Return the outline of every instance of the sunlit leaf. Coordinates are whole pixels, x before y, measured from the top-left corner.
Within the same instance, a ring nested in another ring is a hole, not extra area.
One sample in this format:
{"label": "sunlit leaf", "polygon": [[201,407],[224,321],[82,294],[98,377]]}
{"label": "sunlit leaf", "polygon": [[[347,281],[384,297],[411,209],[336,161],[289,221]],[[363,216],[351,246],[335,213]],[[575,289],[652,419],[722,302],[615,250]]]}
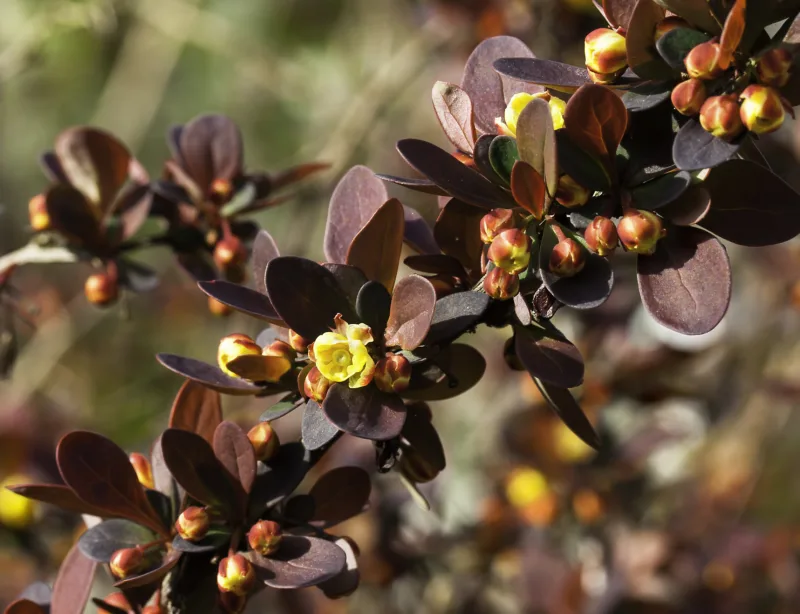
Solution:
{"label": "sunlit leaf", "polygon": [[511,176],[511,188],[516,202],[534,216],[536,220],[541,220],[545,213],[546,188],[541,175],[528,163],[520,160],[514,165]]}
{"label": "sunlit leaf", "polygon": [[391,291],[394,285],[400,260],[403,242],[405,223],[403,205],[396,199],[390,199],[377,210],[352,240],[347,252],[346,263],[361,269],[369,280],[378,281]]}
{"label": "sunlit leaf", "polygon": [[720,39],[720,50],[718,62],[720,68],[725,70],[730,66],[734,53],[737,49],[742,39],[745,29],[746,0],[736,0],[727,16]]}
{"label": "sunlit leaf", "polygon": [[554,196],[558,186],[559,172],[556,145],[556,140],[552,117],[549,104],[541,99],[533,99],[523,110],[520,114],[517,125],[517,139],[519,151],[519,158],[532,166],[545,182],[547,193],[550,197]]}
{"label": "sunlit leaf", "polygon": [[322,448],[334,440],[340,432],[338,428],[329,421],[322,410],[319,404],[309,398],[304,411],[301,426],[301,439],[304,446],[309,450],[317,450]]}
{"label": "sunlit leaf", "polygon": [[97,564],[83,555],[76,543],[71,549],[59,567],[59,571],[54,583],[50,614],[82,614],[91,591]]}
{"label": "sunlit leaf", "polygon": [[346,558],[343,550],[334,543],[320,538],[285,535],[277,552],[266,558],[252,551],[247,555],[255,567],[258,578],[268,586],[283,589],[292,589],[313,586],[337,576],[346,567]]}
{"label": "sunlit leaf", "polygon": [[399,281],[393,295],[388,319],[384,336],[386,344],[391,347],[399,347],[405,350],[413,350],[422,343],[429,331],[436,303],[436,292],[432,284],[425,278],[415,275],[411,275]]}
{"label": "sunlit leaf", "polygon": [[584,369],[583,360],[577,348],[554,329],[550,330],[534,323],[527,327],[519,326],[514,327],[515,347],[516,355],[531,375],[533,377],[552,384],[568,388],[580,385],[583,381]]}
{"label": "sunlit leaf", "polygon": [[263,391],[262,387],[240,378],[230,376],[223,372],[219,367],[194,359],[171,354],[160,353],[155,357],[163,366],[177,374],[220,392],[233,395],[254,395]]}
{"label": "sunlit leaf", "polygon": [[187,380],[181,387],[173,402],[169,420],[169,427],[195,432],[211,444],[213,441],[215,430],[222,420],[221,396],[218,392],[192,380]]}
{"label": "sunlit leaf", "polygon": [[253,445],[247,436],[237,424],[229,421],[223,421],[217,426],[213,439],[213,451],[217,458],[233,478],[239,482],[246,493],[250,493],[256,474],[256,460]]}
{"label": "sunlit leaf", "polygon": [[229,118],[223,115],[212,114],[196,117],[182,128],[179,138],[179,146],[183,161],[182,166],[204,195],[208,191],[213,181],[218,179],[231,181],[242,173],[243,146],[241,134],[235,123]]}
{"label": "sunlit leaf", "polygon": [[467,153],[472,153],[476,139],[472,103],[467,93],[457,85],[441,81],[437,81],[434,85],[432,92],[433,106],[440,124],[446,135],[453,145],[460,150]]}

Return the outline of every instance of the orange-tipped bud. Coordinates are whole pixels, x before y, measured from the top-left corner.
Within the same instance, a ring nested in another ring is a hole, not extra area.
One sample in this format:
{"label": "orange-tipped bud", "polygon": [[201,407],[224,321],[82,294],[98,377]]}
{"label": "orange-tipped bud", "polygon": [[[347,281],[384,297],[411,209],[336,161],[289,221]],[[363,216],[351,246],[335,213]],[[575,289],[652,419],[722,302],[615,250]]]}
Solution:
{"label": "orange-tipped bud", "polygon": [[601,216],[596,216],[584,232],[584,236],[586,243],[590,250],[601,256],[608,256],[615,250],[618,244],[618,235],[616,227],[611,219]]}
{"label": "orange-tipped bud", "polygon": [[112,275],[107,272],[99,272],[89,276],[86,280],[84,288],[85,295],[88,301],[94,305],[99,306],[108,306],[112,304],[117,300],[119,293],[119,285],[116,276]]}
{"label": "orange-tipped bud", "polygon": [[499,267],[494,267],[484,278],[483,285],[485,293],[492,298],[498,300],[507,300],[513,298],[519,292],[520,284],[519,275],[515,273],[510,273]]}
{"label": "orange-tipped bud", "polygon": [[496,208],[485,215],[480,222],[480,236],[482,241],[486,244],[491,244],[494,239],[502,232],[515,227],[516,217],[511,209]]}
{"label": "orange-tipped bud", "polygon": [[655,214],[649,211],[629,209],[620,221],[617,228],[619,238],[626,250],[642,254],[649,255],[655,252],[658,242],[666,233],[660,218]]}
{"label": "orange-tipped bud", "polygon": [[735,95],[722,95],[709,97],[700,109],[700,123],[704,129],[720,139],[733,140],[745,130],[740,114],[740,105]]}
{"label": "orange-tipped bud", "polygon": [[305,353],[308,351],[308,347],[312,342],[312,340],[309,340],[303,337],[294,331],[290,329],[288,334],[289,344],[295,351],[301,353]]}
{"label": "orange-tipped bud", "polygon": [[179,516],[175,524],[175,528],[179,536],[185,540],[191,542],[201,540],[209,531],[211,524],[211,520],[209,515],[205,508],[196,506],[189,506]]}
{"label": "orange-tipped bud", "polygon": [[409,387],[411,375],[411,365],[407,358],[398,354],[389,354],[377,362],[373,376],[373,380],[378,389],[384,392],[391,393],[400,393],[404,391]]}
{"label": "orange-tipped bud", "polygon": [[671,101],[674,107],[679,113],[689,116],[695,115],[700,112],[703,104],[707,98],[707,93],[705,85],[703,81],[698,79],[690,79],[680,83],[673,88],[671,95]]}
{"label": "orange-tipped bud", "polygon": [[741,94],[740,119],[748,130],[757,134],[764,134],[772,132],[781,127],[785,118],[785,111],[779,94],[774,88],[762,85],[753,84],[747,87]]}
{"label": "orange-tipped bud", "polygon": [[233,187],[230,181],[223,179],[215,179],[212,183],[209,190],[211,198],[214,202],[221,203],[225,202],[229,199],[233,192]]}
{"label": "orange-tipped bud", "polygon": [[584,44],[586,66],[590,71],[604,75],[612,74],[625,69],[627,62],[626,40],[624,36],[609,29],[601,28],[593,31],[586,36]]}
{"label": "orange-tipped bud", "polygon": [[719,42],[707,41],[696,46],[689,52],[684,60],[687,72],[691,78],[708,80],[717,78],[725,71],[719,66],[720,50]]}
{"label": "orange-tipped bud", "polygon": [[290,363],[294,362],[297,356],[297,352],[287,343],[280,340],[276,340],[262,350],[262,354],[265,356],[285,357]]}
{"label": "orange-tipped bud", "polygon": [[322,403],[330,387],[331,383],[327,378],[326,379],[315,365],[307,372],[303,385],[303,392],[305,396],[319,403]]}
{"label": "orange-tipped bud", "polygon": [[240,239],[233,235],[230,235],[220,240],[216,245],[213,254],[214,261],[220,269],[224,269],[233,268],[242,264],[246,261],[247,255],[246,250]]}
{"label": "orange-tipped bud", "polygon": [[764,85],[776,87],[782,87],[786,85],[790,77],[790,72],[793,61],[792,55],[787,49],[779,48],[775,48],[766,52],[757,60],[756,67],[758,81]]}
{"label": "orange-tipped bud", "polygon": [[280,442],[277,434],[271,426],[269,422],[260,422],[249,430],[247,436],[254,448],[256,458],[260,461],[265,462],[272,458],[277,452],[280,446]]}
{"label": "orange-tipped bud", "polygon": [[553,249],[550,256],[549,264],[549,268],[551,272],[562,277],[571,277],[577,274],[583,269],[586,260],[586,256],[582,247],[578,242],[568,237],[561,240]]}
{"label": "orange-tipped bud", "polygon": [[510,273],[518,273],[527,269],[530,259],[530,239],[524,231],[517,229],[510,229],[502,232],[492,241],[486,256],[498,267]]}
{"label": "orange-tipped bud", "polygon": [[220,317],[226,317],[232,313],[233,309],[227,305],[219,301],[214,298],[209,296],[207,300],[208,308],[209,312],[213,315]]}
{"label": "orange-tipped bud", "polygon": [[110,569],[113,575],[119,579],[124,579],[133,576],[138,575],[146,570],[148,566],[148,562],[145,556],[143,549],[138,547],[119,549],[113,553],[109,562]]}
{"label": "orange-tipped bud", "polygon": [[135,471],[140,484],[147,488],[152,489],[156,488],[153,476],[152,467],[147,457],[139,453],[133,453],[128,457]]}
{"label": "orange-tipped bud", "polygon": [[677,28],[690,28],[691,26],[683,19],[677,16],[673,15],[664,19],[657,24],[654,33],[654,44],[667,33]]}
{"label": "orange-tipped bud", "polygon": [[586,188],[582,186],[567,174],[561,176],[559,180],[555,197],[556,201],[563,206],[569,208],[574,208],[586,205],[592,193]]}
{"label": "orange-tipped bud", "polygon": [[38,232],[50,229],[51,225],[51,219],[47,210],[47,202],[44,194],[39,194],[30,199],[28,204],[29,218],[31,226],[34,231]]}
{"label": "orange-tipped bud", "polygon": [[238,553],[224,558],[220,561],[218,568],[217,583],[220,592],[227,592],[242,596],[246,596],[254,587],[256,580],[256,573],[251,563],[241,554]]}
{"label": "orange-tipped bud", "polygon": [[[114,592],[103,598],[102,601],[111,606],[113,606],[126,611],[131,611],[132,607],[125,596],[122,592]],[[97,613],[100,614],[112,614],[110,611],[98,606]]]}
{"label": "orange-tipped bud", "polygon": [[237,333],[224,337],[220,342],[217,355],[218,363],[221,370],[232,377],[240,377],[228,368],[227,364],[236,358],[246,355],[262,355],[262,349],[253,339],[246,335]]}
{"label": "orange-tipped bud", "polygon": [[268,556],[276,552],[280,545],[282,538],[282,530],[280,525],[274,521],[262,520],[253,525],[248,532],[247,537],[250,548],[264,556]]}

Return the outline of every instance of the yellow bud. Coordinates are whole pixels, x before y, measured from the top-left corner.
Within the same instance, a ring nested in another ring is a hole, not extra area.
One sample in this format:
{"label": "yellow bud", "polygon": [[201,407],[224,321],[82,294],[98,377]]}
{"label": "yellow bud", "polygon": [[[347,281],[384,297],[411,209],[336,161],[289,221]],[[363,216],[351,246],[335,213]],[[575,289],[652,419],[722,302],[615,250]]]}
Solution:
{"label": "yellow bud", "polygon": [[175,524],[175,528],[179,536],[185,540],[191,542],[201,540],[209,531],[211,524],[211,520],[209,515],[205,508],[194,506],[189,506],[179,516]]}
{"label": "yellow bud", "polygon": [[294,331],[290,329],[288,335],[289,341],[289,345],[297,352],[306,353],[311,342],[310,340],[306,339]]}
{"label": "yellow bud", "polygon": [[119,292],[119,285],[116,276],[112,275],[107,272],[101,272],[90,275],[86,280],[84,290],[87,300],[91,303],[97,306],[107,306],[113,304],[117,300]]}
{"label": "yellow bud", "polygon": [[530,240],[524,231],[517,229],[510,229],[502,232],[493,240],[487,252],[488,259],[498,267],[510,273],[520,273],[526,269],[530,261]]}
{"label": "yellow bud", "polygon": [[210,296],[207,299],[208,310],[212,315],[220,317],[226,317],[232,313],[233,309],[227,305],[221,302]]}
{"label": "yellow bud", "polygon": [[34,521],[39,506],[37,502],[11,491],[7,487],[31,482],[30,477],[20,474],[14,474],[5,478],[0,485],[0,524],[12,529],[21,530],[30,526]]}
{"label": "yellow bud", "polygon": [[248,355],[262,355],[262,349],[253,339],[246,335],[237,333],[224,337],[220,342],[217,355],[218,363],[221,370],[232,377],[240,377],[227,367],[228,363],[241,356]]}
{"label": "yellow bud", "polygon": [[378,389],[384,392],[391,393],[400,393],[407,389],[410,383],[411,371],[411,365],[407,358],[398,354],[389,354],[378,362],[374,374],[373,379]]}
{"label": "yellow bud", "polygon": [[150,462],[145,456],[139,453],[130,454],[129,459],[136,473],[139,482],[145,487],[154,490],[155,486],[152,469]]}
{"label": "yellow bud", "polygon": [[234,268],[239,265],[245,262],[247,258],[246,250],[240,239],[233,235],[231,235],[222,239],[216,244],[213,255],[213,259],[220,269]]}
{"label": "yellow bud", "polygon": [[48,212],[46,198],[44,194],[40,194],[33,197],[29,202],[28,207],[30,224],[34,231],[38,232],[50,229],[51,225],[51,219]]}
{"label": "yellow bud", "polygon": [[691,78],[708,80],[717,78],[725,71],[719,66],[720,48],[719,43],[714,41],[707,41],[696,46],[689,52],[684,60],[687,72]]}
{"label": "yellow bud", "polygon": [[556,201],[563,206],[569,208],[573,208],[582,206],[586,204],[591,196],[591,192],[586,188],[577,183],[573,178],[565,174],[560,177],[555,197]]}
{"label": "yellow bud", "polygon": [[524,109],[533,99],[542,99],[548,102],[553,123],[555,129],[557,130],[564,127],[564,121],[563,117],[566,110],[566,102],[556,97],[546,91],[541,93],[531,94],[522,92],[514,95],[509,101],[505,110],[503,118],[497,118],[495,123],[500,133],[510,136],[516,136],[518,119]]}
{"label": "yellow bud", "polygon": [[224,558],[220,562],[218,567],[217,584],[220,592],[229,592],[241,596],[245,596],[255,587],[256,577],[255,571],[251,563],[242,555],[238,553]]}
{"label": "yellow bud", "polygon": [[642,254],[649,255],[655,252],[658,242],[666,233],[660,218],[655,214],[649,211],[630,209],[625,212],[617,227],[619,238],[626,250]]}
{"label": "yellow bud", "polygon": [[671,101],[674,107],[679,113],[689,116],[695,115],[700,112],[701,108],[707,97],[706,87],[703,81],[698,79],[690,79],[680,83],[673,88],[671,95]]}
{"label": "yellow bud", "polygon": [[596,216],[584,232],[584,238],[590,250],[601,256],[608,256],[615,250],[618,244],[618,236],[616,227],[611,219],[601,216]]}
{"label": "yellow bud", "polygon": [[281,527],[277,522],[266,520],[262,520],[253,525],[248,532],[247,537],[248,543],[253,550],[259,553],[263,556],[268,556],[276,552],[280,545],[282,538],[282,532]]}
{"label": "yellow bud", "polygon": [[109,563],[110,569],[112,573],[116,578],[123,579],[143,573],[149,567],[143,549],[139,547],[125,548],[118,550],[113,553]]}
{"label": "yellow bud", "polygon": [[481,239],[485,244],[489,244],[503,231],[516,227],[516,217],[512,210],[507,208],[497,208],[484,215],[480,222],[480,233]]}
{"label": "yellow bud", "polygon": [[749,86],[742,92],[741,97],[740,117],[744,125],[748,130],[757,134],[764,134],[772,132],[780,128],[784,121],[785,115],[784,107],[779,94],[774,88],[762,85],[753,84]]}
{"label": "yellow bud", "polygon": [[332,382],[325,377],[316,366],[313,366],[306,374],[303,384],[303,394],[318,403],[322,403],[327,394],[329,388]]}
{"label": "yellow bud", "polygon": [[268,422],[261,422],[251,428],[247,435],[254,449],[257,460],[265,462],[272,458],[278,451],[280,444],[279,439],[277,434]]}
{"label": "yellow bud", "polygon": [[620,34],[604,27],[593,31],[587,35],[584,42],[585,58],[586,67],[591,71],[603,75],[609,75],[625,69],[627,61],[626,38]]}
{"label": "yellow bud", "polygon": [[585,267],[586,256],[582,247],[578,242],[573,239],[567,237],[559,241],[553,249],[550,256],[549,263],[549,268],[551,272],[562,277],[571,277],[578,274]]}
{"label": "yellow bud", "polygon": [[741,120],[739,103],[735,95],[710,96],[702,106],[700,112],[700,123],[704,129],[720,139],[733,140],[744,131],[744,125]]}
{"label": "yellow bud", "polygon": [[519,274],[514,273],[510,273],[499,267],[495,267],[484,277],[483,287],[487,295],[496,300],[507,300],[512,298],[518,294],[520,286]]}
{"label": "yellow bud", "polygon": [[783,87],[788,83],[793,60],[792,55],[787,49],[781,48],[775,48],[766,52],[757,60],[756,69],[759,82],[765,85],[776,87]]}

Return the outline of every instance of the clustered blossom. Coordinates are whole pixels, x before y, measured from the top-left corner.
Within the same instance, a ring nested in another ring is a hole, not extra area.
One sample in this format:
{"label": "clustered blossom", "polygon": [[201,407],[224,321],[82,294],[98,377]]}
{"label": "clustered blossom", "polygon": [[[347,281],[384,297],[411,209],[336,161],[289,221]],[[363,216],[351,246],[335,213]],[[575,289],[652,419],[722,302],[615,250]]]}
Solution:
{"label": "clustered blossom", "polygon": [[335,330],[321,335],[314,341],[310,357],[323,376],[332,382],[348,382],[349,388],[358,388],[366,386],[371,382],[375,368],[375,362],[370,354],[368,347],[374,340],[369,326],[362,324],[348,324],[338,315],[335,321]]}

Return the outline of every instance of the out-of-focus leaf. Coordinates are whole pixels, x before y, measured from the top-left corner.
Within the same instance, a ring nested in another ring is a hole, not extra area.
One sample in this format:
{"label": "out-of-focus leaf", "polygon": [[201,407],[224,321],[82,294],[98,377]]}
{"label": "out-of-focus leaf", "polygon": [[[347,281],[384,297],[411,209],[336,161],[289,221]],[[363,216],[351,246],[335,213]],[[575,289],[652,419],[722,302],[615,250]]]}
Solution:
{"label": "out-of-focus leaf", "polygon": [[83,556],[77,544],[71,548],[61,565],[54,584],[50,614],[82,614],[90,593],[97,563]]}
{"label": "out-of-focus leaf", "polygon": [[347,252],[346,263],[362,270],[368,279],[380,282],[391,292],[395,281],[402,251],[405,223],[403,205],[396,199],[391,199],[381,206],[354,237]]}
{"label": "out-of-focus leaf", "polygon": [[533,377],[554,385],[568,388],[578,386],[583,382],[584,368],[583,360],[577,348],[555,330],[548,330],[537,324],[533,323],[529,326],[515,326],[514,331],[516,355],[531,375]]}
{"label": "out-of-focus leaf", "polygon": [[694,47],[709,40],[709,35],[694,29],[678,27],[664,34],[656,43],[656,47],[662,59],[674,69],[680,71],[685,71],[685,58]]}
{"label": "out-of-focus leaf", "polygon": [[282,321],[271,302],[268,296],[244,286],[223,280],[216,280],[212,281],[199,281],[198,286],[205,294],[230,307],[251,316],[280,326]]}
{"label": "out-of-focus leaf", "polygon": [[632,189],[630,193],[635,207],[639,209],[652,210],[658,209],[680,198],[691,185],[692,177],[688,172],[682,171],[675,173],[669,173]]}
{"label": "out-of-focus leaf", "polygon": [[196,433],[212,444],[216,427],[222,422],[222,415],[221,398],[218,392],[192,380],[187,380],[181,387],[173,402],[169,420],[169,427],[180,429]]}
{"label": "out-of-focus leaf", "polygon": [[428,334],[425,340],[425,345],[432,345],[457,338],[476,325],[485,312],[489,305],[490,299],[485,293],[468,291],[451,294],[436,302],[433,316]]}
{"label": "out-of-focus leaf", "polygon": [[49,607],[45,611],[44,607],[39,605],[28,599],[17,599],[8,605],[4,610],[4,614],[43,614],[47,611],[49,611]]}
{"label": "out-of-focus leaf", "polygon": [[486,213],[485,209],[473,206],[456,199],[450,199],[441,211],[434,227],[434,235],[443,252],[447,255],[454,257],[469,271],[479,271],[481,264],[481,256],[484,246],[481,240],[479,224],[481,219]]}
{"label": "out-of-focus leaf", "polygon": [[638,282],[643,304],[650,314],[663,325],[682,334],[695,335],[703,334],[715,328],[724,316],[729,305],[731,293],[731,274],[729,260],[724,246],[714,237],[701,229],[686,227],[674,227],[669,229],[666,237],[659,241],[656,251],[652,256],[638,256]]}
{"label": "out-of-focus leaf", "polygon": [[679,226],[689,226],[697,224],[703,220],[710,210],[711,200],[709,192],[703,185],[698,184],[691,186],[677,199],[666,205],[659,210],[659,215],[668,220],[673,224]]}
{"label": "out-of-focus leaf", "polygon": [[655,0],[664,8],[680,16],[692,24],[704,30],[713,34],[718,34],[720,31],[720,26],[712,14],[708,4],[707,0]]}
{"label": "out-of-focus leaf", "polygon": [[544,181],[541,175],[528,163],[520,160],[514,165],[511,176],[511,189],[517,204],[533,215],[535,219],[541,220],[545,213],[545,206],[546,190]]}
{"label": "out-of-focus leaf", "polygon": [[152,531],[140,525],[125,519],[110,519],[102,522],[84,532],[78,540],[78,546],[85,557],[101,563],[108,563],[112,556],[118,549],[131,548],[152,542],[156,536]]}
{"label": "out-of-focus leaf", "polygon": [[438,119],[447,137],[456,148],[464,152],[472,154],[476,138],[472,104],[469,95],[457,85],[441,81],[437,81],[434,85],[432,92],[433,105]]}
{"label": "out-of-focus leaf", "polygon": [[600,85],[590,84],[581,87],[569,100],[564,117],[565,129],[574,143],[602,162],[611,177],[615,177],[616,152],[623,137],[628,123],[628,112],[619,97],[608,88]]}
{"label": "out-of-focus leaf", "polygon": [[314,499],[314,514],[311,520],[326,527],[332,527],[362,513],[368,502],[371,490],[369,475],[359,467],[346,466],[333,469],[322,475],[315,483],[308,494]]}
{"label": "out-of-focus leaf", "polygon": [[88,201],[81,192],[69,185],[59,184],[49,188],[44,194],[46,211],[50,219],[51,227],[63,235],[69,240],[90,248],[96,247],[102,242],[99,232],[99,222]]}
{"label": "out-of-focus leaf", "polygon": [[425,278],[414,274],[404,278],[398,283],[392,298],[388,321],[384,335],[386,344],[391,347],[399,347],[405,350],[413,350],[422,343],[429,331],[436,303],[436,292],[432,284]]}
{"label": "out-of-focus leaf", "polygon": [[309,398],[304,411],[301,427],[301,437],[303,445],[309,450],[317,450],[324,447],[336,438],[340,432],[338,428],[329,421],[322,410],[319,404]]}
{"label": "out-of-focus leaf", "polygon": [[263,388],[245,380],[225,374],[219,367],[197,360],[171,354],[160,353],[155,358],[165,367],[181,376],[192,380],[219,392],[234,395],[253,395],[262,392]]}
{"label": "out-of-focus leaf", "polygon": [[341,430],[358,437],[373,440],[387,440],[399,435],[406,416],[406,410],[399,396],[381,392],[374,386],[369,385],[361,388],[349,388],[347,384],[335,383],[330,388],[321,407],[329,420]]}
{"label": "out-of-focus leaf", "polygon": [[231,119],[222,115],[212,114],[197,117],[184,126],[179,135],[179,146],[183,161],[182,166],[204,194],[208,191],[213,181],[218,179],[231,181],[242,173],[243,145],[240,130]]}
{"label": "out-of-focus leaf", "polygon": [[266,558],[251,551],[247,556],[255,567],[257,576],[269,587],[284,589],[304,588],[315,585],[337,576],[346,566],[345,552],[334,543],[320,538],[285,535],[277,552]]}
{"label": "out-of-focus leaf", "polygon": [[229,421],[223,421],[217,426],[213,439],[213,450],[216,457],[234,479],[238,481],[246,493],[250,493],[256,474],[256,459],[253,446],[248,437],[237,424]]}
{"label": "out-of-focus leaf", "polygon": [[746,0],[736,0],[727,16],[720,39],[720,51],[718,60],[718,64],[721,69],[725,70],[730,66],[734,53],[737,49],[742,39],[745,29],[745,24]]}
{"label": "out-of-focus leaf", "polygon": [[596,450],[600,445],[600,440],[593,427],[568,389],[550,384],[534,378],[535,383],[546,401],[568,428],[585,443]]}
{"label": "out-of-focus leaf", "polygon": [[252,273],[256,291],[266,296],[266,285],[265,280],[266,268],[269,262],[280,255],[278,248],[273,238],[267,231],[262,229],[257,234],[252,247]]}
{"label": "out-of-focus leaf", "polygon": [[330,168],[330,164],[326,163],[313,162],[302,164],[288,168],[271,175],[269,178],[270,187],[271,191],[277,191],[287,186],[305,179],[311,175]]}
{"label": "out-of-focus leaf", "polygon": [[547,193],[550,197],[554,196],[558,186],[559,173],[555,134],[551,111],[548,103],[541,99],[533,99],[523,110],[520,114],[517,125],[517,140],[519,151],[519,158],[531,165],[536,172],[542,177],[546,186]]}
{"label": "out-of-focus leaf", "polygon": [[63,485],[47,484],[20,484],[7,487],[11,491],[31,499],[54,505],[66,511],[102,517],[115,515],[104,509],[89,504],[80,499],[69,487]]}
{"label": "out-of-focus leaf", "polygon": [[714,136],[703,128],[699,122],[694,119],[689,119],[686,123],[678,132],[673,143],[673,157],[675,164],[680,170],[691,171],[715,167],[730,159],[735,155],[744,139],[749,138],[745,135],[733,142],[728,142]]}

